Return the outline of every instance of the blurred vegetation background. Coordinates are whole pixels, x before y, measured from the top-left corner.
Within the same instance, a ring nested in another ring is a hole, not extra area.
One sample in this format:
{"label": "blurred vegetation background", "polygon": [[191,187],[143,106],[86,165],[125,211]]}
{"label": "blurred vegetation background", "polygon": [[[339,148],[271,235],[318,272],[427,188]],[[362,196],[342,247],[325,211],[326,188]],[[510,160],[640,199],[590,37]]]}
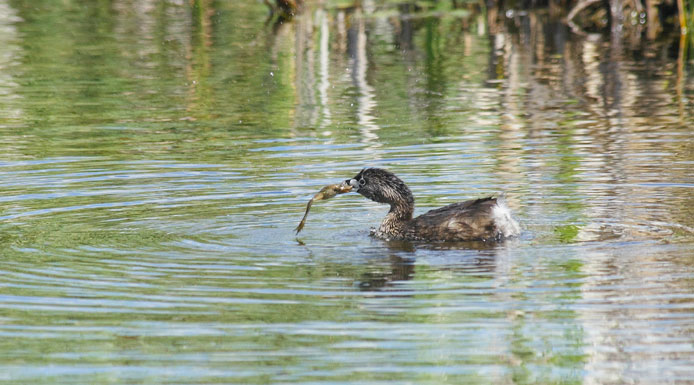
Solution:
{"label": "blurred vegetation background", "polygon": [[[615,39],[620,37],[655,39],[662,35],[678,33],[682,36],[681,43],[685,56],[694,44],[694,0],[521,0],[517,1],[491,0],[420,0],[414,1],[392,0],[383,0],[376,3],[395,5],[401,12],[424,14],[439,13],[481,12],[486,13],[491,32],[506,18],[511,18],[516,14],[524,14],[530,11],[548,13],[551,18],[563,20],[576,34],[603,33],[611,33]],[[277,0],[273,3],[269,0],[264,0],[271,10],[272,14],[280,23],[289,20],[305,8],[325,3],[323,0]],[[327,3],[336,3],[343,8],[360,7],[365,0],[348,1],[336,0]],[[205,0],[192,0],[197,4]]]}

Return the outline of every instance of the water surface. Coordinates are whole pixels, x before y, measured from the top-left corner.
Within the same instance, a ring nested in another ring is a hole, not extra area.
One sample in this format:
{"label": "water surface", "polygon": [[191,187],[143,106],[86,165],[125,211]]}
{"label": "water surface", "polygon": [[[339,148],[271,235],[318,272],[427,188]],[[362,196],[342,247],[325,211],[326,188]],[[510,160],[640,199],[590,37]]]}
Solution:
{"label": "water surface", "polygon": [[[412,383],[547,384],[693,383],[694,373],[694,82],[691,63],[678,52],[678,36],[615,42],[605,35],[578,36],[543,12],[518,13],[496,26],[475,10],[415,12],[413,7],[366,2],[361,9],[338,3],[311,6],[291,22],[273,25],[262,2],[129,2],[89,3],[0,1],[0,383]],[[524,229],[521,237],[498,245],[385,242],[368,236],[388,209],[351,193],[315,205],[299,238],[293,233],[308,199],[323,186],[350,177],[366,166],[387,167],[407,182],[415,195],[418,213],[453,202],[503,191]]]}

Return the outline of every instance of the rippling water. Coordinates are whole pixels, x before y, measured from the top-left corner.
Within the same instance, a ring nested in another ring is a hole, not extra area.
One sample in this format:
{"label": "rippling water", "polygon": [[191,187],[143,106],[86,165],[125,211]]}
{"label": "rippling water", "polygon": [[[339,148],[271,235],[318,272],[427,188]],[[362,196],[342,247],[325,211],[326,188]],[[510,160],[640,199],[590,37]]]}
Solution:
{"label": "rippling water", "polygon": [[[364,8],[309,7],[302,16],[281,25],[262,24],[267,12],[262,3],[237,4],[157,2],[114,2],[109,6],[0,1],[0,258],[0,383],[32,383],[515,383],[692,383],[694,373],[694,95],[692,64],[677,56],[677,39],[615,46],[607,37],[574,35],[542,13],[522,15],[495,27],[473,12],[409,14],[365,1]],[[448,203],[504,191],[524,230],[521,237],[498,245],[386,242],[368,237],[388,209],[352,193],[316,204],[300,237],[293,234],[308,199],[323,186],[350,177],[367,165],[390,168],[411,186],[419,213]]]}

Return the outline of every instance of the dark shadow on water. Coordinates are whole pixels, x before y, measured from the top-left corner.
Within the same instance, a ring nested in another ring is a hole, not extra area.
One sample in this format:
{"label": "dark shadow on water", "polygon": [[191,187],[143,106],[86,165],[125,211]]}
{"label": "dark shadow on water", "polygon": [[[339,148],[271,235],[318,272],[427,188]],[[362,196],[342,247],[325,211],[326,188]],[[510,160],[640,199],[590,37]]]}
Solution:
{"label": "dark shadow on water", "polygon": [[392,287],[395,283],[405,281],[411,280],[415,273],[415,258],[402,257],[391,253],[388,257],[390,269],[385,271],[370,271],[363,274],[358,281],[358,286],[361,291],[377,291]]}
{"label": "dark shadow on water", "polygon": [[418,250],[493,250],[504,244],[504,241],[498,242],[473,241],[459,242],[418,242],[398,240],[391,241],[383,241],[389,249],[397,251],[414,252]]}
{"label": "dark shadow on water", "polygon": [[443,256],[447,262],[443,265],[437,266],[437,270],[454,270],[470,276],[478,276],[482,278],[488,278],[496,269],[497,252],[504,242],[483,242],[479,241],[463,242],[450,242],[430,243],[403,241],[383,241],[389,251],[386,258],[389,262],[389,269],[377,268],[362,275],[358,281],[358,286],[361,291],[390,291],[397,290],[396,285],[401,282],[415,279],[417,259],[435,258]]}

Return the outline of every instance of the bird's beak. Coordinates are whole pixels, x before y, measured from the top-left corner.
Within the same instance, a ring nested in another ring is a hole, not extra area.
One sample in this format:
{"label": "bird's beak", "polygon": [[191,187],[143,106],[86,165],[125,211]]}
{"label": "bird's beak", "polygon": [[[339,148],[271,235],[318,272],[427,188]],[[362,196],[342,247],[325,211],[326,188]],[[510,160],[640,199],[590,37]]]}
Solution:
{"label": "bird's beak", "polygon": [[359,187],[359,184],[357,180],[355,179],[348,179],[342,182],[341,186],[345,187],[350,186],[352,187],[352,191],[358,191]]}

